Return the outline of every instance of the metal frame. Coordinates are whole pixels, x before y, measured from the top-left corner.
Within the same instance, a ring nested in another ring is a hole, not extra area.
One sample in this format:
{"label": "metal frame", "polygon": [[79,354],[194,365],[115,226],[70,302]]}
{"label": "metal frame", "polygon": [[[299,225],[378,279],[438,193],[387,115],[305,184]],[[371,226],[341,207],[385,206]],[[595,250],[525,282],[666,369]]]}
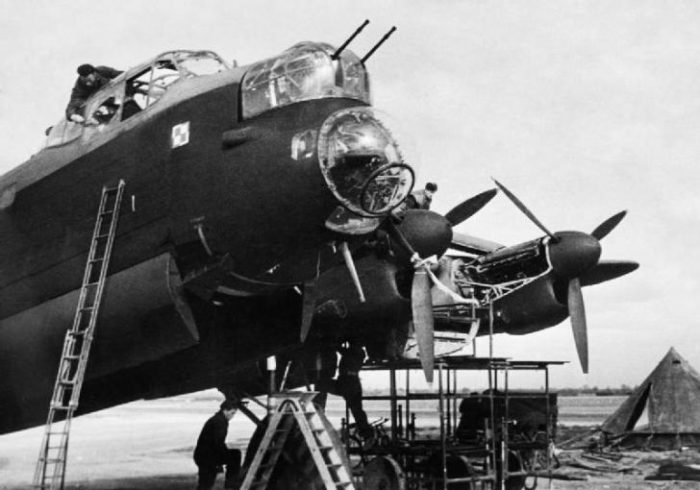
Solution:
{"label": "metal frame", "polygon": [[[451,483],[469,483],[471,489],[504,488],[506,479],[515,476],[542,476],[551,475],[551,461],[547,452],[546,471],[533,473],[524,468],[509,469],[507,456],[511,450],[517,451],[517,442],[513,441],[506,422],[510,417],[510,398],[514,396],[509,389],[509,376],[512,371],[543,371],[545,378],[545,406],[547,421],[546,435],[547,441],[541,449],[546,451],[551,437],[549,423],[551,416],[549,385],[549,365],[564,364],[558,361],[515,361],[504,358],[463,356],[441,359],[436,362],[437,382],[437,391],[432,393],[415,393],[411,391],[410,372],[422,369],[418,360],[393,361],[366,365],[364,369],[371,371],[388,371],[390,392],[386,395],[365,396],[364,400],[381,400],[389,402],[390,412],[389,444],[369,449],[352,447],[345,423],[343,436],[348,454],[366,456],[390,456],[399,463],[409,482],[431,483],[433,489],[447,489]],[[488,398],[490,410],[487,435],[481,446],[462,444],[457,441],[455,436],[459,416],[458,403],[465,395],[459,391],[458,371],[485,371],[488,379],[488,393],[483,395]],[[439,441],[416,439],[415,424],[411,410],[411,402],[418,400],[437,400],[439,423]],[[448,459],[457,457],[479,463],[482,467],[480,474],[456,478],[447,478]],[[431,474],[427,465],[429,460],[440,454],[440,475]],[[405,394],[399,394],[397,388],[397,371],[405,371]],[[504,410],[502,420],[497,420],[496,400],[503,396]],[[503,391],[499,394],[499,376],[503,377]],[[405,413],[399,403],[405,405]]]}

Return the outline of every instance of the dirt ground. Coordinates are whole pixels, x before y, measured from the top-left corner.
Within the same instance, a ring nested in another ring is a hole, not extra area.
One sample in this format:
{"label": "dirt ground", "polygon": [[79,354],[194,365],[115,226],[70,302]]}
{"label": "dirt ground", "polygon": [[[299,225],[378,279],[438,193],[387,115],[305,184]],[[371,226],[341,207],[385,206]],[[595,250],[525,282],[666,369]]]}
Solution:
{"label": "dirt ground", "polygon": [[[700,489],[700,481],[657,481],[645,480],[645,477],[657,474],[659,466],[672,463],[688,465],[696,465],[700,463],[700,453],[693,451],[675,451],[663,452],[629,451],[618,453],[609,453],[621,457],[619,461],[609,464],[601,462],[605,459],[593,454],[585,454],[580,450],[564,451],[560,456],[563,466],[559,471],[568,475],[585,478],[585,481],[559,481],[553,482],[554,488],[570,490],[591,489],[623,490],[632,489]],[[538,488],[547,488],[547,482],[541,482]],[[582,468],[579,463],[590,468]]]}

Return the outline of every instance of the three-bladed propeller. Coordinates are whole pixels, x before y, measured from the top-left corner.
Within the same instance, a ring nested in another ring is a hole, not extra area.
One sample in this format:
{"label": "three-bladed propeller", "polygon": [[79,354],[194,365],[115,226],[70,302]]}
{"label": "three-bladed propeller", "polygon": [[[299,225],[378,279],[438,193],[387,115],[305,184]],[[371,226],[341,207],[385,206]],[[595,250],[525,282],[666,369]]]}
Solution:
{"label": "three-bladed propeller", "polygon": [[638,263],[623,261],[611,261],[599,262],[601,247],[599,241],[610,233],[626,215],[626,211],[615,214],[596,227],[591,234],[574,231],[551,233],[515,195],[494,179],[495,183],[509,198],[533,223],[550,237],[548,245],[550,262],[554,276],[568,281],[567,294],[567,305],[578,356],[584,373],[588,373],[588,347],[586,318],[581,286],[593,284],[618,277],[634,270],[638,267]]}
{"label": "three-bladed propeller", "polygon": [[437,258],[445,252],[452,242],[452,227],[463,222],[484,207],[497,193],[497,189],[491,189],[466,200],[453,208],[444,216],[426,210],[411,210],[407,211],[403,222],[398,226],[388,220],[386,226],[391,236],[408,254],[415,269],[411,291],[412,319],[422,367],[427,381],[432,384],[434,367],[434,323],[431,287],[436,280],[429,267],[436,262],[432,257]]}

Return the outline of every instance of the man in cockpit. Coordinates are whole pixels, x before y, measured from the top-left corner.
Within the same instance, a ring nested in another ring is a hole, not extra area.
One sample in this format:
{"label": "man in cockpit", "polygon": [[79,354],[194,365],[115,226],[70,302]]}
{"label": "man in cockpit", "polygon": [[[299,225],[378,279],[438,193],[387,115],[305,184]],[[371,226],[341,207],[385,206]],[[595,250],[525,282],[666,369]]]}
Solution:
{"label": "man in cockpit", "polygon": [[70,99],[66,109],[66,119],[81,124],[85,122],[85,118],[84,114],[85,104],[89,97],[112,79],[121,74],[123,72],[107,66],[99,66],[95,67],[89,64],[83,64],[78,67],[77,71],[79,76],[76,81],[72,90]]}

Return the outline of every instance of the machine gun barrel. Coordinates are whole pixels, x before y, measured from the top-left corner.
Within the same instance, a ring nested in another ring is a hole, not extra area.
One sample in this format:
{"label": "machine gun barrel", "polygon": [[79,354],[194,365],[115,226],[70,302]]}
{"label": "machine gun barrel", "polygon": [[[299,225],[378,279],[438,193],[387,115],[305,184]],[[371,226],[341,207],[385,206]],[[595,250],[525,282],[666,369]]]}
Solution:
{"label": "machine gun barrel", "polygon": [[343,50],[347,47],[352,40],[369,24],[369,20],[367,18],[362,25],[356,29],[356,31],[336,50],[330,58],[335,61]]}
{"label": "machine gun barrel", "polygon": [[365,63],[382,44],[390,37],[397,28],[394,25],[380,40],[361,60],[362,64],[364,65]]}

